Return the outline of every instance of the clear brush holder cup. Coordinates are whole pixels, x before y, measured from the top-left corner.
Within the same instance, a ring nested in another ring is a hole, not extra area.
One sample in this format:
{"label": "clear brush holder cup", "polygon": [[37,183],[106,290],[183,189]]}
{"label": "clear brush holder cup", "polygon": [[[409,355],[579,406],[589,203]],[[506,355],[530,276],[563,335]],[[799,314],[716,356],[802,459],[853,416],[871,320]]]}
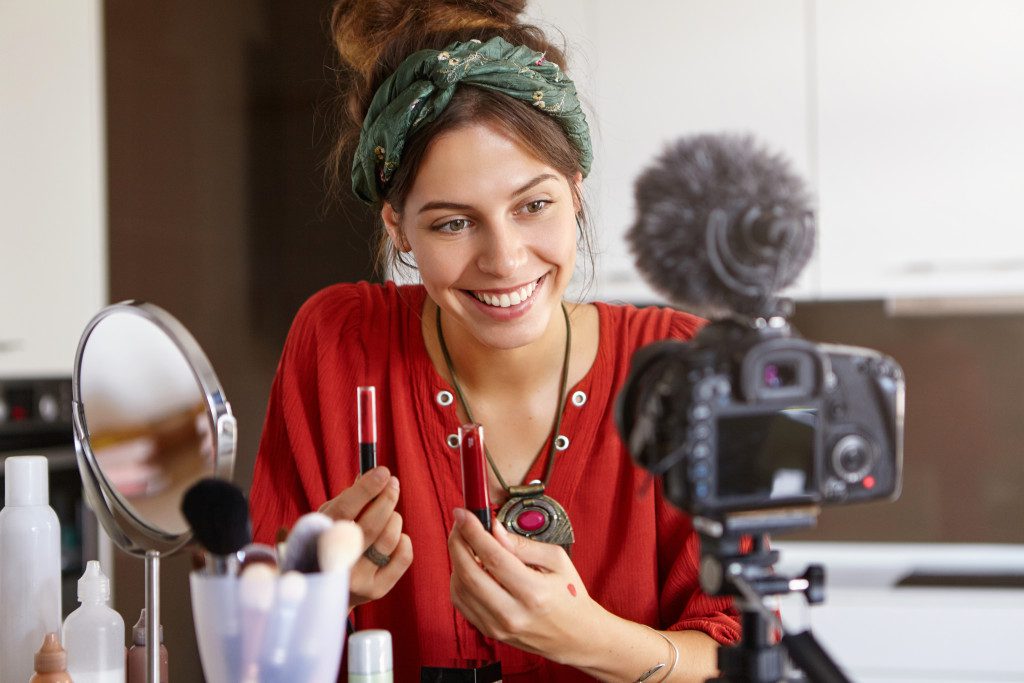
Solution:
{"label": "clear brush holder cup", "polygon": [[282,590],[282,577],[275,579],[272,606],[266,611],[243,606],[239,590],[240,582],[237,576],[217,576],[193,572],[190,576],[193,616],[203,670],[208,683],[332,683],[337,680],[343,649],[348,603],[348,572],[304,574],[305,591],[294,591],[294,584]]}

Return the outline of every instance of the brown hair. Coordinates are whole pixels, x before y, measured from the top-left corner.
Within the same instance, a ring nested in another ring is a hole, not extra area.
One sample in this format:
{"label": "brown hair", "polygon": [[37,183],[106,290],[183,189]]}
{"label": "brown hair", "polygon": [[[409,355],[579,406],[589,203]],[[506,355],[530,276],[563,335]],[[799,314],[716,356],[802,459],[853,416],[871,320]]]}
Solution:
{"label": "brown hair", "polygon": [[[341,76],[345,86],[337,140],[327,161],[328,184],[332,195],[347,190],[351,158],[362,123],[375,92],[409,55],[424,49],[442,49],[453,42],[500,37],[513,45],[526,45],[564,68],[566,62],[564,49],[550,42],[540,28],[518,22],[526,0],[337,0],[331,14],[331,31],[340,60]],[[585,217],[583,200],[571,179],[581,169],[580,155],[556,120],[529,105],[502,94],[474,87],[461,87],[438,118],[415,133],[406,144],[399,167],[382,193],[382,200],[389,203],[400,213],[421,161],[436,135],[475,123],[486,122],[506,134],[528,152],[557,170],[570,180],[579,209],[580,243],[592,267],[594,258],[591,237]],[[379,273],[386,265],[407,264],[381,228],[376,251],[376,265]]]}

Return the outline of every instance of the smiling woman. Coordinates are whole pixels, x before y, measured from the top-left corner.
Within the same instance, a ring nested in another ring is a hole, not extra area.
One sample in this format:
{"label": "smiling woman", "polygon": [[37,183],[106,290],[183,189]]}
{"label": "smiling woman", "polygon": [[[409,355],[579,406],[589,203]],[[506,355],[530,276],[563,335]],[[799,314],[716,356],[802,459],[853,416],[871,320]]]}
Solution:
{"label": "smiling woman", "polygon": [[[366,555],[353,569],[350,586],[356,628],[388,628],[395,638],[397,679],[463,680],[467,669],[477,669],[475,680],[498,668],[505,681],[702,680],[714,674],[716,646],[737,640],[739,624],[728,600],[703,596],[698,587],[698,542],[689,519],[665,502],[660,487],[635,468],[613,428],[614,399],[636,349],[655,340],[692,337],[701,321],[680,312],[564,301],[580,249],[590,252],[581,189],[591,164],[590,134],[562,53],[536,28],[518,23],[524,1],[345,0],[336,4],[331,22],[341,59],[354,86],[346,95],[351,127],[341,133],[332,161],[335,168],[352,148],[352,192],[381,212],[381,259],[415,258],[421,282],[415,286],[340,284],[318,293],[299,311],[278,367],[250,497],[256,538],[265,541],[310,509],[358,522],[366,535]],[[377,386],[379,402],[378,460],[382,466],[360,476],[355,418],[356,386]],[[486,427],[488,496],[462,492],[458,433],[468,422]],[[493,532],[464,510],[468,496],[495,503]]]}

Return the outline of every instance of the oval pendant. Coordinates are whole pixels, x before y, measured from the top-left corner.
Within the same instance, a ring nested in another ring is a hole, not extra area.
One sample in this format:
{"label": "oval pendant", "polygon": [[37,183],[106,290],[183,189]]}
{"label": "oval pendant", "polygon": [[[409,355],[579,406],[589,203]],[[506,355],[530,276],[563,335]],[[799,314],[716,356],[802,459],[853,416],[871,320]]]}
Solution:
{"label": "oval pendant", "polygon": [[542,493],[539,495],[513,496],[498,510],[497,519],[509,532],[539,541],[559,545],[570,555],[574,537],[573,528],[563,507],[551,497]]}

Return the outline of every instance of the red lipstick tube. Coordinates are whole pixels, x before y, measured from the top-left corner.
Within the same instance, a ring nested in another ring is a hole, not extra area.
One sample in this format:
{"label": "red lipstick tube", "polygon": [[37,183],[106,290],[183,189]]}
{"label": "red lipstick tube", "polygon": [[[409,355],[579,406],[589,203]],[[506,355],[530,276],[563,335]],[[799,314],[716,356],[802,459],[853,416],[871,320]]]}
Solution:
{"label": "red lipstick tube", "polygon": [[357,391],[357,413],[359,452],[360,472],[364,473],[377,466],[377,442],[375,386],[358,386]]}
{"label": "red lipstick tube", "polygon": [[486,530],[491,531],[491,515],[487,471],[487,463],[485,455],[483,426],[476,424],[469,424],[459,427],[460,447],[465,507],[480,520]]}

